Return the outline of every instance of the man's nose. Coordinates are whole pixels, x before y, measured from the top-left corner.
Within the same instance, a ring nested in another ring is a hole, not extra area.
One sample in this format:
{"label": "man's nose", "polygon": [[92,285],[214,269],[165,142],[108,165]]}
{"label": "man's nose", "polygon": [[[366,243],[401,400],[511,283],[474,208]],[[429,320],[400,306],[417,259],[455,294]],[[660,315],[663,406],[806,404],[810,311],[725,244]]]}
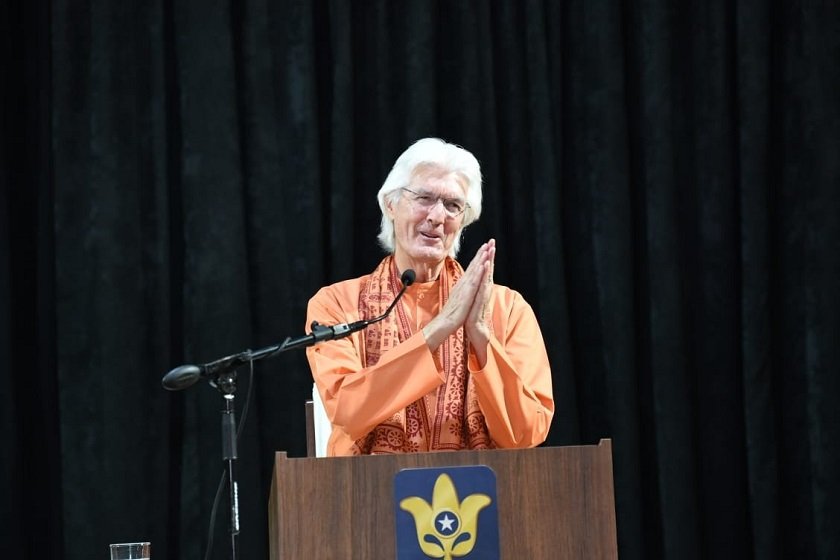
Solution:
{"label": "man's nose", "polygon": [[438,198],[428,210],[428,215],[430,219],[433,218],[437,221],[444,222],[447,216],[447,214],[442,199]]}

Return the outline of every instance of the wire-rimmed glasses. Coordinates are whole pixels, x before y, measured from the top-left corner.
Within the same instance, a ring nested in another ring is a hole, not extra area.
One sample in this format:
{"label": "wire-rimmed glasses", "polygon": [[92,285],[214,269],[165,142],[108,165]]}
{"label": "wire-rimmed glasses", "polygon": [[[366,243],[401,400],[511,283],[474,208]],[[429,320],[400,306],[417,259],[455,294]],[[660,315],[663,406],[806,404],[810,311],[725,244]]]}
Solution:
{"label": "wire-rimmed glasses", "polygon": [[449,198],[440,196],[427,191],[421,190],[416,191],[407,187],[402,187],[401,190],[405,191],[409,194],[408,198],[414,206],[425,211],[430,211],[436,206],[438,202],[441,202],[445,212],[449,218],[455,218],[463,214],[469,205],[464,200],[456,198]]}

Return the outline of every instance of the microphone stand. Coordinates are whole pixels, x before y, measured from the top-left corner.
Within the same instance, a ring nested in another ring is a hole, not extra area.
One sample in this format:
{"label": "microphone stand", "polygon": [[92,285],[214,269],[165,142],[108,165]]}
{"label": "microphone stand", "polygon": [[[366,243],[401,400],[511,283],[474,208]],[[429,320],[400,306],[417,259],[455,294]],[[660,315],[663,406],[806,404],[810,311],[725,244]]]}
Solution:
{"label": "microphone stand", "polygon": [[237,539],[240,531],[239,518],[238,485],[236,477],[237,443],[235,408],[236,374],[235,369],[220,375],[217,380],[211,382],[223,395],[225,407],[221,414],[222,456],[227,466],[230,510],[229,515],[229,528],[231,552],[231,560],[237,560],[238,556]]}
{"label": "microphone stand", "polygon": [[[237,447],[237,430],[235,413],[236,369],[247,362],[275,356],[290,349],[308,346],[332,337],[327,336],[332,333],[331,328],[313,322],[313,335],[294,340],[288,338],[281,344],[268,347],[255,351],[246,350],[199,367],[193,366],[182,366],[171,371],[167,376],[180,373],[183,379],[185,370],[189,384],[192,384],[199,379],[192,380],[192,368],[197,368],[199,376],[208,378],[209,384],[220,392],[224,399],[224,408],[221,413],[222,458],[226,465],[229,495],[229,527],[231,560],[238,560],[238,536],[240,532],[238,489],[236,462],[238,458]],[[164,386],[170,390],[176,390],[184,387],[173,388],[172,383],[168,387],[164,377]]]}
{"label": "microphone stand", "polygon": [[238,560],[237,538],[240,532],[238,494],[238,484],[236,479],[237,441],[235,413],[236,369],[246,363],[273,357],[289,350],[311,346],[320,342],[343,338],[387,317],[407,289],[415,281],[415,272],[409,268],[400,276],[403,286],[393,301],[382,315],[373,319],[357,321],[353,323],[330,326],[322,325],[314,320],[311,325],[312,333],[293,339],[289,336],[281,343],[253,351],[247,350],[201,365],[183,365],[172,370],[163,377],[162,384],[165,389],[172,391],[181,390],[193,385],[201,378],[208,380],[209,384],[221,392],[226,405],[222,412],[221,423],[223,458],[227,465],[230,511],[230,531],[231,560]]}

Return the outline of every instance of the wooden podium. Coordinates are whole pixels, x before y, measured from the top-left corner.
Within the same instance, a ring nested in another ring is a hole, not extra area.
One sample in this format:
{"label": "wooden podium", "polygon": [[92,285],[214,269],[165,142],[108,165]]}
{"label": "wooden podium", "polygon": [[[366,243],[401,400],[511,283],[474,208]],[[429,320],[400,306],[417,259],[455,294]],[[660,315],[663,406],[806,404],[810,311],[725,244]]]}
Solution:
{"label": "wooden podium", "polygon": [[334,458],[288,458],[285,452],[276,453],[269,505],[270,559],[275,560],[303,559],[308,560],[379,560],[396,558],[393,478],[401,469],[424,467],[442,468],[469,465],[486,465],[495,472],[498,507],[500,558],[508,560],[617,559],[617,550],[611,440],[601,440],[598,445],[509,450],[471,451]]}

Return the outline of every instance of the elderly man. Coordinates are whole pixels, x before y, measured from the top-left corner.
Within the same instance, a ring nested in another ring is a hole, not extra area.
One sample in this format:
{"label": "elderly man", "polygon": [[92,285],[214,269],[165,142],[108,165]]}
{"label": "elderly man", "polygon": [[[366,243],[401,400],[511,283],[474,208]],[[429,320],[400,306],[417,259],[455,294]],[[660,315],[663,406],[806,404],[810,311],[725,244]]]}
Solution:
{"label": "elderly man", "polygon": [[307,323],[336,324],[381,316],[401,289],[401,273],[413,268],[417,278],[387,318],[350,337],[307,348],[307,356],[319,393],[333,428],[328,447],[328,455],[379,454],[444,450],[531,447],[545,441],[554,411],[550,367],[538,323],[530,306],[516,291],[492,283],[496,245],[493,238],[481,246],[465,271],[455,259],[463,229],[480,216],[482,200],[481,173],[477,159],[468,151],[438,139],[428,138],[414,143],[399,157],[378,194],[382,220],[379,242],[389,254],[371,274],[322,288],[309,302]]}

